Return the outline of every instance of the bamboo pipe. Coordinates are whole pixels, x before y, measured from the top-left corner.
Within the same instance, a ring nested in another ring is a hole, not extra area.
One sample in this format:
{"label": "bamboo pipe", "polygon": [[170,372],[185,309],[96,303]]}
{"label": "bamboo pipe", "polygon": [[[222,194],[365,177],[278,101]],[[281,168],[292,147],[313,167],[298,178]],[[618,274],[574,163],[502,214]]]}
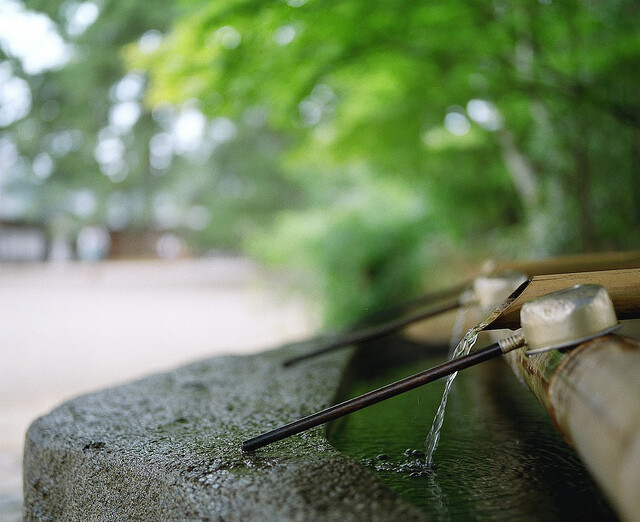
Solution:
{"label": "bamboo pipe", "polygon": [[[471,287],[473,283],[485,277],[500,277],[509,273],[522,273],[532,278],[552,274],[560,274],[618,270],[640,267],[640,250],[623,252],[608,252],[588,254],[577,254],[534,260],[516,261],[505,261],[497,262],[492,260],[486,261],[480,270],[476,271],[476,277],[467,283],[467,288]],[[451,316],[441,316],[412,326],[408,332],[409,337],[421,340],[427,339],[434,340],[444,343],[448,342],[448,336],[441,333],[450,330],[452,321]],[[521,301],[516,309],[512,309],[513,313],[510,318],[511,326],[504,326],[512,329],[517,328],[516,322],[519,308],[525,301]],[[502,328],[499,321],[493,326],[488,329],[497,329]],[[477,317],[477,320],[483,319],[484,315]]]}
{"label": "bamboo pipe", "polygon": [[558,430],[575,449],[622,519],[628,521],[640,521],[640,341],[615,335],[608,335],[587,342],[570,351],[555,350],[527,357],[522,349],[510,352],[505,357],[515,373],[530,389],[547,410]]}
{"label": "bamboo pipe", "polygon": [[638,301],[640,294],[640,268],[611,270],[575,273],[533,276],[517,290],[517,297],[506,307],[497,314],[493,314],[486,329],[517,329],[520,325],[520,310],[524,304],[538,297],[578,284],[598,284],[604,286],[610,295],[619,319],[626,319],[636,317],[638,308]]}
{"label": "bamboo pipe", "polygon": [[[506,353],[505,358],[515,373],[545,407],[558,430],[576,450],[621,517],[628,521],[640,520],[640,352],[640,341],[614,335],[606,335],[583,343],[572,350],[553,350],[533,355],[526,349]],[[640,270],[621,270],[616,271],[533,278],[524,284],[492,314],[493,325],[503,323],[517,308],[529,347],[534,349],[534,338],[542,342],[549,337],[556,339],[570,332],[578,332],[585,328],[601,328],[617,321],[611,305],[620,315],[630,316],[635,308],[637,317],[640,279]],[[604,308],[599,297],[603,291],[584,293],[594,297],[587,303],[581,293],[562,291],[537,300],[531,300],[539,294],[545,294],[559,286],[597,282],[607,288],[611,302]],[[561,297],[570,295],[573,300],[565,300]]]}
{"label": "bamboo pipe", "polygon": [[[528,300],[574,284],[596,282],[608,286],[604,283],[600,283],[601,278],[619,279],[621,270],[602,270],[618,266],[640,266],[640,251],[626,252],[607,253],[598,255],[578,255],[527,262],[504,263],[493,267],[492,271],[519,268],[530,276],[535,275],[531,280],[532,287],[527,289],[526,297],[517,301],[488,327],[488,329],[505,328],[517,328],[519,323],[519,309]],[[283,362],[284,367],[355,344],[376,339],[397,331],[403,328],[469,304],[458,298],[456,299],[412,314],[407,317],[391,321],[374,327],[362,329],[350,329],[325,340],[319,338],[315,341],[320,346],[314,350],[291,357]],[[471,286],[471,281],[448,290],[428,295],[388,310],[398,312],[441,299],[461,295],[464,289]],[[551,271],[563,272],[568,269],[579,271],[583,269],[601,270],[597,272],[583,272],[575,274],[533,275],[536,274],[547,274]],[[297,344],[304,345],[313,342],[309,340]],[[572,276],[576,282],[570,283]],[[548,281],[556,281],[555,286]],[[624,319],[625,310],[621,312]]]}
{"label": "bamboo pipe", "polygon": [[531,276],[550,274],[585,272],[601,270],[608,270],[634,268],[640,267],[640,250],[621,252],[607,252],[583,254],[577,254],[534,260],[516,261],[486,261],[482,270],[488,274],[499,274],[509,271],[521,272]]}

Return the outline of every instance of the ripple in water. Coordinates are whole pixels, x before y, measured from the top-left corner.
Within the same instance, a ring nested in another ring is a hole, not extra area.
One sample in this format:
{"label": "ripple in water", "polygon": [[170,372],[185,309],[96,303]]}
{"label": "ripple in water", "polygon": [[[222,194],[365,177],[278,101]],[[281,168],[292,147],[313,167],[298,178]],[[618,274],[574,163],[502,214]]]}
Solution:
{"label": "ripple in water", "polygon": [[411,477],[421,477],[430,476],[436,467],[425,467],[424,460],[425,455],[422,451],[414,449],[408,449],[404,451],[405,462],[398,462],[394,459],[389,461],[389,456],[385,454],[378,455],[375,459],[363,459],[362,463],[375,469],[379,472],[384,471],[405,474]]}

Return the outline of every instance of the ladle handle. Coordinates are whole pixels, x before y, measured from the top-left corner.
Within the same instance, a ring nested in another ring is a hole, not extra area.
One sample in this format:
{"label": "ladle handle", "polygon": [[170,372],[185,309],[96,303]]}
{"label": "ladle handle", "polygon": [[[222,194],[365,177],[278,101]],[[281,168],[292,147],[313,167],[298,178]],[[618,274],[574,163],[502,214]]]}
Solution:
{"label": "ladle handle", "polygon": [[374,340],[386,336],[414,323],[466,306],[471,303],[461,302],[458,298],[443,304],[381,325],[366,329],[349,333],[313,351],[289,358],[283,362],[283,366],[287,367],[308,359],[321,355],[352,345]]}
{"label": "ladle handle", "polygon": [[242,451],[252,451],[264,446],[325,423],[397,395],[434,381],[441,378],[503,354],[504,350],[499,342],[475,351],[468,355],[454,359],[424,371],[348,400],[315,413],[242,442]]}

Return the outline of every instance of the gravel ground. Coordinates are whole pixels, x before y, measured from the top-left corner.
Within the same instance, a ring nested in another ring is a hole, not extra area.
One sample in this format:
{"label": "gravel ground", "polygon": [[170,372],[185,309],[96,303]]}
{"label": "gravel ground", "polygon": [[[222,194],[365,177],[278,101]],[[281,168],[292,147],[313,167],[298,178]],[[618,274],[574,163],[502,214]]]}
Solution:
{"label": "gravel ground", "polygon": [[291,285],[244,259],[232,257],[172,262],[141,261],[54,265],[3,265],[0,270],[0,518],[6,522],[22,519],[21,462],[24,434],[32,421],[71,397],[132,380],[196,360],[220,354],[254,353],[307,335],[318,327],[317,311],[310,301],[291,291]]}

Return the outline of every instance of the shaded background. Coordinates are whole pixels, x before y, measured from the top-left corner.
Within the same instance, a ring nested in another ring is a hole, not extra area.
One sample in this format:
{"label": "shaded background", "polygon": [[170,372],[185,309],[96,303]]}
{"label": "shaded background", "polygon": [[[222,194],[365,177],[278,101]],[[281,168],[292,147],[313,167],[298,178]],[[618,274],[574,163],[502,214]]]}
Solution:
{"label": "shaded background", "polygon": [[[127,346],[106,334],[110,325],[130,324],[112,308],[99,308],[94,320],[82,321],[83,303],[100,303],[99,296],[136,307],[166,288],[172,305],[147,322],[148,331],[162,334],[163,316],[199,320],[205,308],[230,297],[219,289],[236,280],[245,301],[237,309],[247,323],[265,319],[250,304],[274,297],[275,288],[298,289],[307,299],[292,306],[295,329],[280,328],[272,342],[312,329],[320,312],[326,325],[343,325],[367,312],[455,281],[470,266],[487,259],[533,258],[568,253],[640,247],[640,4],[631,1],[415,2],[396,0],[376,5],[360,0],[323,1],[313,0],[141,1],[4,0],[0,7],[0,254],[2,262],[3,356],[19,359],[33,324],[40,325],[45,345],[59,324],[47,310],[59,308],[69,326],[102,333],[111,345]],[[254,293],[253,281],[274,281],[273,273],[252,264],[257,277],[237,280],[248,258],[287,271],[288,277]],[[191,284],[209,290],[210,301],[189,298]],[[229,344],[238,349],[265,347],[254,337]],[[105,279],[120,282],[122,293],[101,286]],[[133,259],[158,260],[150,272]],[[130,282],[151,281],[141,295]],[[146,371],[157,370],[148,354],[142,357]],[[3,381],[15,368],[4,361]],[[287,308],[278,297],[268,309]],[[132,377],[122,365],[114,374]],[[197,348],[192,357],[211,353]],[[48,360],[35,350],[33,360]]]}

